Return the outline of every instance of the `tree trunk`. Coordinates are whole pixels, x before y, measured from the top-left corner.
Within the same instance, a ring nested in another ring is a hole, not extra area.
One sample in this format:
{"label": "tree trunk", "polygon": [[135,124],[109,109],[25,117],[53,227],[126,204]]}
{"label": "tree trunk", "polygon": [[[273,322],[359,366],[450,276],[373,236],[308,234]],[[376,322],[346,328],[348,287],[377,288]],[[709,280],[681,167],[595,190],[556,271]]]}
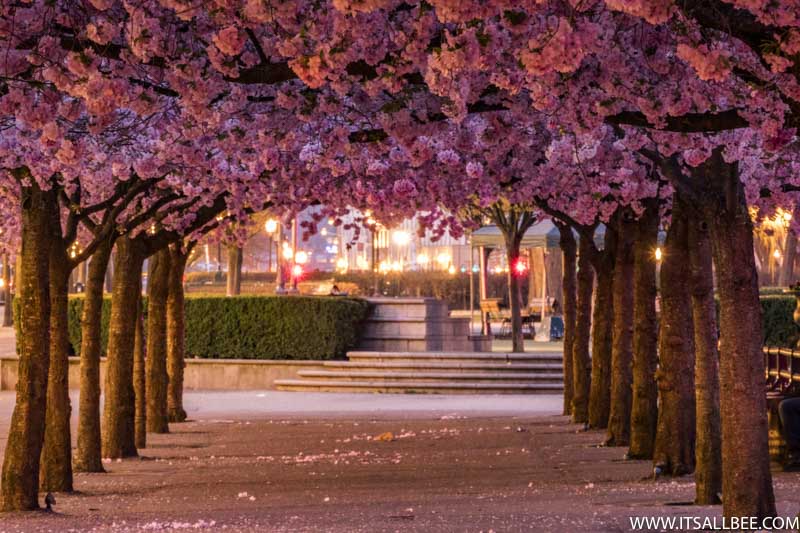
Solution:
{"label": "tree trunk", "polygon": [[594,288],[594,273],[591,263],[592,247],[591,236],[581,235],[579,242],[579,248],[577,280],[577,299],[575,329],[572,353],[573,365],[573,397],[572,416],[573,422],[586,424],[589,420],[589,407],[591,376],[590,337],[592,316],[592,299]]}
{"label": "tree trunk", "polygon": [[[144,323],[142,314],[143,306],[140,295],[137,303],[133,353],[133,383],[135,403],[134,426],[134,442],[137,449],[147,448],[147,388],[148,384],[146,378],[146,341],[144,331]],[[148,282],[151,280],[148,275]]]}
{"label": "tree trunk", "polygon": [[4,456],[2,475],[2,511],[29,510],[38,509],[39,468],[45,428],[46,397],[49,366],[50,303],[49,292],[49,226],[50,222],[45,196],[35,181],[31,179],[31,185],[22,187],[21,237],[22,247],[20,259],[21,268],[17,270],[17,296],[20,301],[20,314],[17,323],[17,347],[19,355],[18,377],[15,406],[12,414]]}
{"label": "tree trunk", "polygon": [[241,247],[234,245],[230,245],[228,248],[228,266],[227,287],[226,296],[233,296],[241,294],[241,274],[243,258],[243,251]]}
{"label": "tree trunk", "polygon": [[655,305],[655,299],[657,294],[655,253],[658,243],[659,213],[658,201],[654,200],[648,204],[637,225],[634,249],[634,307],[633,368],[633,396],[631,416],[631,439],[628,457],[632,459],[652,459],[657,425],[657,389],[655,375],[658,362],[658,323]]}
{"label": "tree trunk", "polygon": [[571,415],[573,411],[574,382],[573,357],[573,351],[575,334],[577,301],[576,288],[576,262],[577,248],[576,241],[570,226],[556,222],[560,235],[559,242],[563,258],[562,263],[562,271],[563,275],[562,288],[563,315],[564,325],[563,352],[564,387],[564,396],[563,415]]}
{"label": "tree trunk", "polygon": [[135,398],[133,386],[134,348],[137,311],[141,293],[141,273],[145,252],[139,243],[127,237],[121,237],[117,242],[114,260],[114,279],[109,333],[102,440],[103,456],[110,458],[119,458],[136,456],[135,435]]}
{"label": "tree trunk", "polygon": [[514,267],[518,263],[520,255],[520,244],[518,238],[514,237],[506,240],[507,250],[507,256],[509,268],[508,276],[509,292],[509,303],[511,314],[511,324],[512,352],[517,353],[524,352],[524,346],[521,311],[522,307],[522,299],[520,278]]}
{"label": "tree trunk", "polygon": [[11,273],[10,262],[8,256],[4,254],[2,264],[2,275],[4,282],[3,290],[4,296],[4,308],[2,320],[2,327],[9,327],[13,325],[13,298],[11,288]]}
{"label": "tree trunk", "polygon": [[615,262],[613,282],[613,315],[611,393],[608,429],[605,444],[609,446],[627,446],[630,441],[631,408],[632,400],[632,382],[634,296],[633,284],[634,276],[634,255],[633,251],[636,225],[632,212],[625,210],[617,217],[618,231],[618,241]]}
{"label": "tree trunk", "polygon": [[74,461],[76,470],[82,472],[105,472],[102,463],[100,417],[100,360],[103,349],[101,335],[104,282],[113,243],[110,239],[100,245],[91,257],[85,291],[81,323],[82,333],[80,357],[80,367],[81,371],[77,441],[77,448]]}
{"label": "tree trunk", "polygon": [[684,475],[694,471],[695,416],[694,381],[694,350],[689,283],[690,277],[688,239],[688,227],[685,210],[679,198],[676,194],[673,200],[672,217],[665,244],[664,259],[661,268],[661,322],[659,344],[659,367],[657,378],[660,399],[654,455],[654,464],[663,474]]}
{"label": "tree trunk", "polygon": [[50,363],[48,377],[45,438],[41,456],[40,479],[40,487],[42,491],[53,492],[71,492],[73,488],[71,436],[70,429],[71,407],[68,378],[70,345],[68,323],[68,289],[71,267],[66,252],[67,243],[62,238],[58,200],[55,191],[50,191],[51,203],[49,214],[51,218],[50,237],[49,269],[50,301],[51,308],[50,321]]}
{"label": "tree trunk", "polygon": [[148,294],[146,380],[147,431],[154,433],[168,433],[167,390],[168,385],[167,362],[167,303],[169,288],[170,262],[170,253],[168,248],[164,248],[150,258],[150,270],[148,278]]}
{"label": "tree trunk", "polygon": [[764,363],[761,350],[762,334],[761,311],[753,249],[753,228],[736,165],[723,162],[721,151],[716,151],[702,167],[713,193],[701,195],[712,236],[714,266],[717,275],[720,306],[720,409],[722,425],[723,511],[725,516],[774,516],[776,511],[769,465],[766,398],[764,392]]}
{"label": "tree trunk", "polygon": [[610,409],[610,400],[613,316],[613,285],[617,235],[613,222],[607,225],[603,252],[593,255],[593,265],[597,278],[597,287],[594,304],[592,326],[592,362],[589,413],[589,427],[596,429],[603,429],[607,428]]}
{"label": "tree trunk", "polygon": [[794,281],[794,266],[797,250],[797,236],[793,229],[789,228],[786,233],[786,237],[784,249],[783,263],[781,267],[779,283],[780,286],[786,286],[791,285]]}
{"label": "tree trunk", "polygon": [[695,470],[696,498],[695,503],[702,505],[719,504],[722,489],[721,430],[719,392],[719,357],[717,345],[717,327],[713,285],[711,242],[707,222],[700,220],[692,220],[689,225],[689,248],[691,275],[691,291],[695,349],[696,442],[695,449],[696,466]]}
{"label": "tree trunk", "polygon": [[185,362],[185,319],[183,277],[186,264],[189,254],[181,249],[181,243],[170,246],[170,258],[169,291],[167,303],[167,368],[169,376],[168,394],[168,412],[169,422],[182,422],[186,420],[187,415],[183,407],[183,381]]}

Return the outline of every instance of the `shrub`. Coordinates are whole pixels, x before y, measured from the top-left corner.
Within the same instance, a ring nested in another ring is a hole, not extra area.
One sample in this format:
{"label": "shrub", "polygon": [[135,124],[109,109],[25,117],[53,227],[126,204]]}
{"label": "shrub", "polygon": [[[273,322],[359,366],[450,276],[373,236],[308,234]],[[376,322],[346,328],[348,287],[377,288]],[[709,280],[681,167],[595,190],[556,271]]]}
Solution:
{"label": "shrub", "polygon": [[763,313],[764,339],[764,346],[794,346],[798,339],[798,328],[793,319],[793,315],[796,305],[796,300],[793,296],[785,295],[761,295],[761,304]]}
{"label": "shrub", "polygon": [[[341,357],[357,343],[360,323],[367,317],[368,305],[366,301],[352,298],[295,296],[287,297],[243,296],[232,298],[208,296],[198,297],[188,296],[186,300],[186,350],[189,357],[231,359],[330,359]],[[80,351],[81,332],[80,318],[83,304],[83,297],[70,298],[69,315],[70,338],[76,353]],[[104,301],[102,324],[102,343],[107,344],[111,302],[107,297]]]}

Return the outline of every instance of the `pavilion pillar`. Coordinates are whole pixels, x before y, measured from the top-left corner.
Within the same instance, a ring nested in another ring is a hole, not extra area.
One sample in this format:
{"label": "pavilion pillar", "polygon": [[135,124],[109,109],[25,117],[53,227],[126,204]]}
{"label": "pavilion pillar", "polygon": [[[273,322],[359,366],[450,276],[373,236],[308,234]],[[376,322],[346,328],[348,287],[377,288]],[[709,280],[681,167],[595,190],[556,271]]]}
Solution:
{"label": "pavilion pillar", "polygon": [[[479,249],[479,290],[480,300],[482,301],[486,299],[488,295],[488,259],[492,249],[482,246]],[[485,313],[481,310],[481,335],[488,335],[490,330],[488,322],[488,318]]]}

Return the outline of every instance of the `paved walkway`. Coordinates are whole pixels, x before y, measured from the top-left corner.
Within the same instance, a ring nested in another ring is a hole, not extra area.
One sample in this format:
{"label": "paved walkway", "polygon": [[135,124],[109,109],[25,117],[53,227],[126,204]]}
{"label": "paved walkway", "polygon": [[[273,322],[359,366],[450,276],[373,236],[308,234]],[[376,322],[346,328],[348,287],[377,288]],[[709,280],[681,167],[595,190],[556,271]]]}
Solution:
{"label": "paved walkway", "polygon": [[[580,431],[562,416],[547,414],[555,397],[421,397],[369,395],[312,395],[299,393],[254,393],[253,397],[237,393],[187,394],[192,422],[171,425],[169,435],[148,435],[148,447],[140,451],[142,458],[105,463],[107,474],[76,474],[74,495],[57,494],[56,512],[0,515],[0,532],[91,531],[102,532],[157,531],[313,532],[438,531],[543,531],[630,532],[631,516],[720,516],[721,508],[689,506],[694,491],[692,477],[653,481],[650,461],[623,461],[625,449],[597,447],[604,433]],[[776,473],[775,484],[779,512],[783,517],[797,514],[798,475]],[[1,419],[7,418],[10,395],[0,395]],[[504,416],[477,416],[484,409],[493,409]],[[519,415],[526,408],[539,411]],[[528,402],[515,407],[513,400]]]}
{"label": "paved walkway", "polygon": [[[0,327],[0,356],[12,355],[16,355],[15,334],[13,327]],[[2,314],[2,306],[0,306],[0,317]]]}

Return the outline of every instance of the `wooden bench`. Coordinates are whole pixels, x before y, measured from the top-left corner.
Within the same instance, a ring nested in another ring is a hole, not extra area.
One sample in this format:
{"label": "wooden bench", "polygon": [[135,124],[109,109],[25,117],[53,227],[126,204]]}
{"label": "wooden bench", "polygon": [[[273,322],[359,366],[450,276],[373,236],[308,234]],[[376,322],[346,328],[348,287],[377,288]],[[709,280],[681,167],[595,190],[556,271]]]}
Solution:
{"label": "wooden bench", "polygon": [[[491,320],[501,321],[501,329],[497,337],[510,337],[511,333],[511,322],[510,311],[505,309],[501,309],[499,305],[500,299],[489,299],[481,300],[480,304],[481,312],[485,317],[487,325],[487,334],[491,336]],[[534,322],[541,321],[541,311],[531,306],[522,310],[521,314],[522,318],[523,334],[530,338],[534,338],[535,334]]]}
{"label": "wooden bench", "polygon": [[792,348],[764,347],[763,352],[765,365],[767,406],[768,410],[768,430],[769,450],[771,459],[779,463],[784,461],[786,452],[786,446],[783,436],[778,408],[781,401],[786,398],[800,393],[800,351]]}
{"label": "wooden bench", "polygon": [[[487,329],[486,334],[491,336],[491,320],[501,321],[501,330],[498,336],[505,336],[510,334],[510,317],[502,312],[499,305],[500,299],[493,299],[485,299],[480,301],[480,306],[481,312],[485,319]],[[506,327],[508,327],[508,331],[506,331]]]}

